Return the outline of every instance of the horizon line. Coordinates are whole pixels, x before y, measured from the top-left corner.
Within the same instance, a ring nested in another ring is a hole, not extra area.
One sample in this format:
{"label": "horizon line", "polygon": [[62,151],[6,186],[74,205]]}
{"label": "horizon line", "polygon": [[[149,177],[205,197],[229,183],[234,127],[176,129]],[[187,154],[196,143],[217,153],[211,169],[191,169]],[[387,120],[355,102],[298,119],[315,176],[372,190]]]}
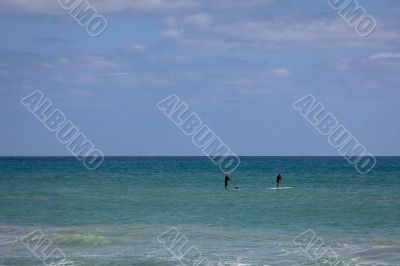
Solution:
{"label": "horizon line", "polygon": [[[211,156],[199,155],[105,155],[104,158],[111,157],[176,157],[191,157],[204,158],[208,158]],[[238,155],[238,157],[334,157],[343,158],[343,156],[337,155]],[[75,156],[71,155],[0,155],[0,158],[21,157],[48,157],[69,158],[75,158]],[[400,157],[400,155],[374,155],[374,157]],[[224,157],[222,156],[215,156],[218,157]]]}

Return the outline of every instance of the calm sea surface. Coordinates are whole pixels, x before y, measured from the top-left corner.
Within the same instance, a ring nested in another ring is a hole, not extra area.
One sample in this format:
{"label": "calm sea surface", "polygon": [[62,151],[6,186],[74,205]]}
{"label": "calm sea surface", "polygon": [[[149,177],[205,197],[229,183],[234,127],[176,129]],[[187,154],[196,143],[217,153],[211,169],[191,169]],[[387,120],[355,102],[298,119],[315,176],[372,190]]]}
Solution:
{"label": "calm sea surface", "polygon": [[[338,259],[345,265],[400,265],[400,157],[378,157],[375,169],[364,177],[340,157],[244,157],[238,170],[231,176],[233,186],[238,186],[240,190],[224,189],[223,174],[205,157],[109,157],[97,171],[87,171],[80,162],[73,158],[2,158],[0,160],[0,265],[42,265],[31,246],[24,244],[21,238],[32,244],[38,239],[33,236],[24,239],[29,233],[41,231],[51,242],[49,249],[60,248],[74,265],[182,265],[156,238],[174,226],[188,241],[187,246],[196,246],[203,256],[216,266],[218,262],[224,265],[314,265],[315,256],[307,254],[306,246],[297,244],[292,240],[310,228],[323,242],[319,255],[324,249],[334,251],[338,258],[332,252],[320,257],[319,265],[327,265]],[[280,191],[265,189],[275,186],[275,178],[278,173],[283,174],[285,186],[294,187]],[[189,254],[181,260],[188,265],[194,265],[194,260]],[[308,253],[315,251],[315,244]]]}

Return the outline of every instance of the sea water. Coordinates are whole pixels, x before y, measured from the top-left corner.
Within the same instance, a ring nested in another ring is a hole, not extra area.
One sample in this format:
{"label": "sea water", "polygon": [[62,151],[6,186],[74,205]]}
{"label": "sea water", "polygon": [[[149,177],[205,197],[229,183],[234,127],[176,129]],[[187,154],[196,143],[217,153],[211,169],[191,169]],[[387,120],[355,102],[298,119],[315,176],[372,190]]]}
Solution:
{"label": "sea water", "polygon": [[[400,265],[400,157],[378,157],[376,167],[366,176],[361,175],[341,157],[242,157],[240,167],[231,176],[232,181],[228,189],[224,189],[224,175],[205,157],[108,157],[100,168],[89,172],[76,158],[4,157],[0,160],[0,265],[43,265],[43,246],[26,245],[26,242],[37,243],[38,239],[26,237],[33,232],[43,232],[43,239],[48,239],[50,244],[47,255],[51,249],[59,248],[73,265],[195,265],[198,261],[193,257],[183,254],[188,247],[193,247],[212,265],[300,265],[332,265],[337,262],[341,265]],[[162,233],[176,232],[187,241],[181,252],[164,241]],[[266,189],[276,186],[276,176],[279,172],[284,176],[284,185],[294,188],[282,190]],[[313,233],[313,239],[304,245],[298,243],[296,239],[304,232]]]}

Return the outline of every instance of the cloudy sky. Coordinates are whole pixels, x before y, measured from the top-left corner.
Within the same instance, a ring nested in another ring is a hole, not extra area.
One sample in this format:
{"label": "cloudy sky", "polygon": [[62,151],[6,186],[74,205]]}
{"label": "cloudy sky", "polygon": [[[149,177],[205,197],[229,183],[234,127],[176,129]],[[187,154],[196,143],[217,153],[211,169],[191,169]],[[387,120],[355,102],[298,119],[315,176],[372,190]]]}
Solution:
{"label": "cloudy sky", "polygon": [[311,92],[374,155],[400,155],[400,74],[400,0],[359,0],[360,5],[377,21],[376,31],[363,38],[323,0],[212,0],[208,1],[182,0],[90,0],[91,4],[107,19],[108,25],[104,33],[97,37],[91,37],[56,0],[1,0],[0,5],[0,155],[69,155],[68,151],[56,139],[20,102],[21,98],[35,90],[41,90],[100,149],[107,155],[202,155],[182,132],[155,107],[158,102],[172,93],[179,95],[217,134],[238,155],[338,155],[325,139],[292,108],[292,102]]}

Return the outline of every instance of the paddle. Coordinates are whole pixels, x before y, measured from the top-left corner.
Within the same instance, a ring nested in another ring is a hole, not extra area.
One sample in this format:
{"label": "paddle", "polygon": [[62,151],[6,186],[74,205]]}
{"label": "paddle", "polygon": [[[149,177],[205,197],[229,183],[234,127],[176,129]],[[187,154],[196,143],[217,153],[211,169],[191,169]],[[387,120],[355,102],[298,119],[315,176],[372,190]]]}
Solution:
{"label": "paddle", "polygon": [[241,190],[239,188],[234,181],[233,182],[231,178],[230,183],[230,185],[235,187],[236,190]]}
{"label": "paddle", "polygon": [[234,186],[236,190],[239,190],[239,188],[236,184],[236,183],[231,180],[231,182],[233,185],[231,186]]}

